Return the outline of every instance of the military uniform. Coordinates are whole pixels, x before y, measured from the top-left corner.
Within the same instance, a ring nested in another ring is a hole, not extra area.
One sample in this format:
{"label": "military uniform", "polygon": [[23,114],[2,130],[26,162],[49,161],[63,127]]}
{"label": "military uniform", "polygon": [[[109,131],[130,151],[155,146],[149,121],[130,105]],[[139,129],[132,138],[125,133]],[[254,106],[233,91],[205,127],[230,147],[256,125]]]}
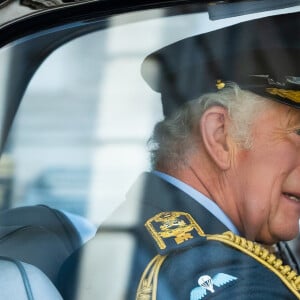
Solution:
{"label": "military uniform", "polygon": [[[138,180],[128,194],[128,198],[124,204],[125,206],[132,202],[140,203],[140,212],[139,217],[131,230],[135,241],[135,249],[125,299],[131,300],[136,299],[180,300],[187,299],[193,300],[206,299],[296,299],[300,299],[297,289],[300,288],[300,280],[290,268],[280,269],[283,264],[267,251],[260,246],[238,237],[233,234],[220,235],[229,230],[207,210],[188,195],[169,183],[150,173],[145,173]],[[75,266],[80,260],[81,252],[78,252],[67,261],[62,271],[60,285],[64,300],[79,299],[84,300],[89,298],[77,298],[75,278],[76,270]],[[101,284],[100,278],[95,278],[93,283],[89,282],[89,289],[93,289],[93,285]],[[124,212],[124,205],[111,217],[117,217]],[[100,227],[97,236],[103,234]],[[122,249],[119,249],[119,256],[122,257]],[[109,299],[102,294],[100,299]],[[99,253],[104,249],[98,248]],[[112,277],[112,285],[115,283]]]}
{"label": "military uniform", "polygon": [[[218,221],[212,214],[187,195],[175,187],[150,174],[146,174],[142,180],[146,190],[142,201],[143,221],[147,226],[140,227],[139,250],[149,243],[149,232],[152,237],[151,242],[157,247],[155,252],[152,247],[144,250],[150,256],[157,254],[165,259],[158,271],[156,299],[207,299],[211,298],[216,299],[290,299],[297,298],[274,272],[261,262],[248,254],[256,252],[268,254],[262,248],[254,250],[255,244],[239,238],[229,233],[228,239],[234,241],[238,240],[237,245],[247,244],[248,253],[224,243],[221,236],[217,235],[228,230],[225,226]],[[199,279],[209,275],[213,290],[210,290],[198,284]],[[147,288],[141,283],[137,299],[144,299],[141,294],[147,294]],[[143,262],[137,261],[134,265],[135,273],[138,264]],[[156,195],[149,191],[158,191]],[[154,265],[148,272],[156,268]],[[180,226],[180,221],[186,224]],[[150,276],[144,276],[144,280],[148,278]],[[141,266],[142,269],[147,267]],[[209,239],[208,235],[212,235]]]}

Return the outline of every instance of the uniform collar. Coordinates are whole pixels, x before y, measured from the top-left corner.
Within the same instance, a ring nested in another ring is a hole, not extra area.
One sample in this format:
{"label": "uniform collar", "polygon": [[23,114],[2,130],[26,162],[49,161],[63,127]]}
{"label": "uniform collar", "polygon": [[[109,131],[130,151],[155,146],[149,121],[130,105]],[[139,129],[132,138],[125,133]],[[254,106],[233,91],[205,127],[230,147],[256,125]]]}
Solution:
{"label": "uniform collar", "polygon": [[[201,227],[206,234],[219,234],[228,231],[228,227],[212,214],[208,209],[201,205],[193,198],[188,194],[169,182],[152,173],[146,172],[141,174],[137,180],[129,190],[126,196],[127,200],[124,204],[126,203],[132,207],[138,207],[139,214],[138,212],[137,218],[131,217],[131,223],[134,223],[138,226],[145,223],[149,219],[161,212],[170,212],[174,211],[185,212],[191,215],[194,219]],[[123,205],[119,210],[122,210]]]}
{"label": "uniform collar", "polygon": [[230,219],[229,218],[221,209],[215,202],[208,198],[204,195],[190,186],[178,179],[172,176],[162,172],[154,170],[152,173],[173,185],[187,194],[204,207],[213,215],[226,226],[229,230],[238,235],[239,235],[239,233],[237,229]]}

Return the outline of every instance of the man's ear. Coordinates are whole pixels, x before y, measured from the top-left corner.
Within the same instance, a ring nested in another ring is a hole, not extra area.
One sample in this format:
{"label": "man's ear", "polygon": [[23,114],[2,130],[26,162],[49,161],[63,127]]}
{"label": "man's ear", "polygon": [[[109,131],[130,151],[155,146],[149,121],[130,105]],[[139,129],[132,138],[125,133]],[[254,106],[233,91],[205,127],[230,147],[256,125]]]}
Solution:
{"label": "man's ear", "polygon": [[231,162],[231,153],[229,135],[228,130],[229,120],[228,113],[227,109],[221,106],[213,106],[204,112],[200,121],[200,130],[204,146],[211,159],[215,162],[217,166],[223,170],[227,170],[230,166]]}

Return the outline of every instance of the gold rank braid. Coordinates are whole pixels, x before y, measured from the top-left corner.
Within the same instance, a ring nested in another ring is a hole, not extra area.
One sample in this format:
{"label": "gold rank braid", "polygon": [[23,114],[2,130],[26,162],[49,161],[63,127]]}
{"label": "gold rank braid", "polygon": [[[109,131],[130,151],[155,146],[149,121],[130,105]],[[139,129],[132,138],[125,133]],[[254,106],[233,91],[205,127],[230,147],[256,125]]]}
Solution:
{"label": "gold rank braid", "polygon": [[296,297],[300,300],[300,277],[295,270],[294,270],[288,265],[283,265],[283,262],[258,243],[253,242],[241,237],[236,235],[229,231],[219,235],[206,235],[207,240],[212,240],[221,242],[239,250],[244,253],[252,257],[270,270],[277,275]]}

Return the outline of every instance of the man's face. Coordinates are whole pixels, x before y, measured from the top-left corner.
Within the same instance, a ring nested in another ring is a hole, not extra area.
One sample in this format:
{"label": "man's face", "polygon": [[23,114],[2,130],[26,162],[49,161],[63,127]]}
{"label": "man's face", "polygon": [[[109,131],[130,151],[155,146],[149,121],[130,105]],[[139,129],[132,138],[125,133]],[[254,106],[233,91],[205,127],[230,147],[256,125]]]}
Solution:
{"label": "man's face", "polygon": [[260,114],[255,121],[252,127],[252,146],[250,150],[236,150],[235,172],[237,177],[235,181],[237,189],[237,205],[240,228],[247,238],[269,244],[282,240],[289,240],[295,237],[298,233],[299,229],[300,207],[300,112],[285,105],[274,103],[270,103],[270,108]]}

